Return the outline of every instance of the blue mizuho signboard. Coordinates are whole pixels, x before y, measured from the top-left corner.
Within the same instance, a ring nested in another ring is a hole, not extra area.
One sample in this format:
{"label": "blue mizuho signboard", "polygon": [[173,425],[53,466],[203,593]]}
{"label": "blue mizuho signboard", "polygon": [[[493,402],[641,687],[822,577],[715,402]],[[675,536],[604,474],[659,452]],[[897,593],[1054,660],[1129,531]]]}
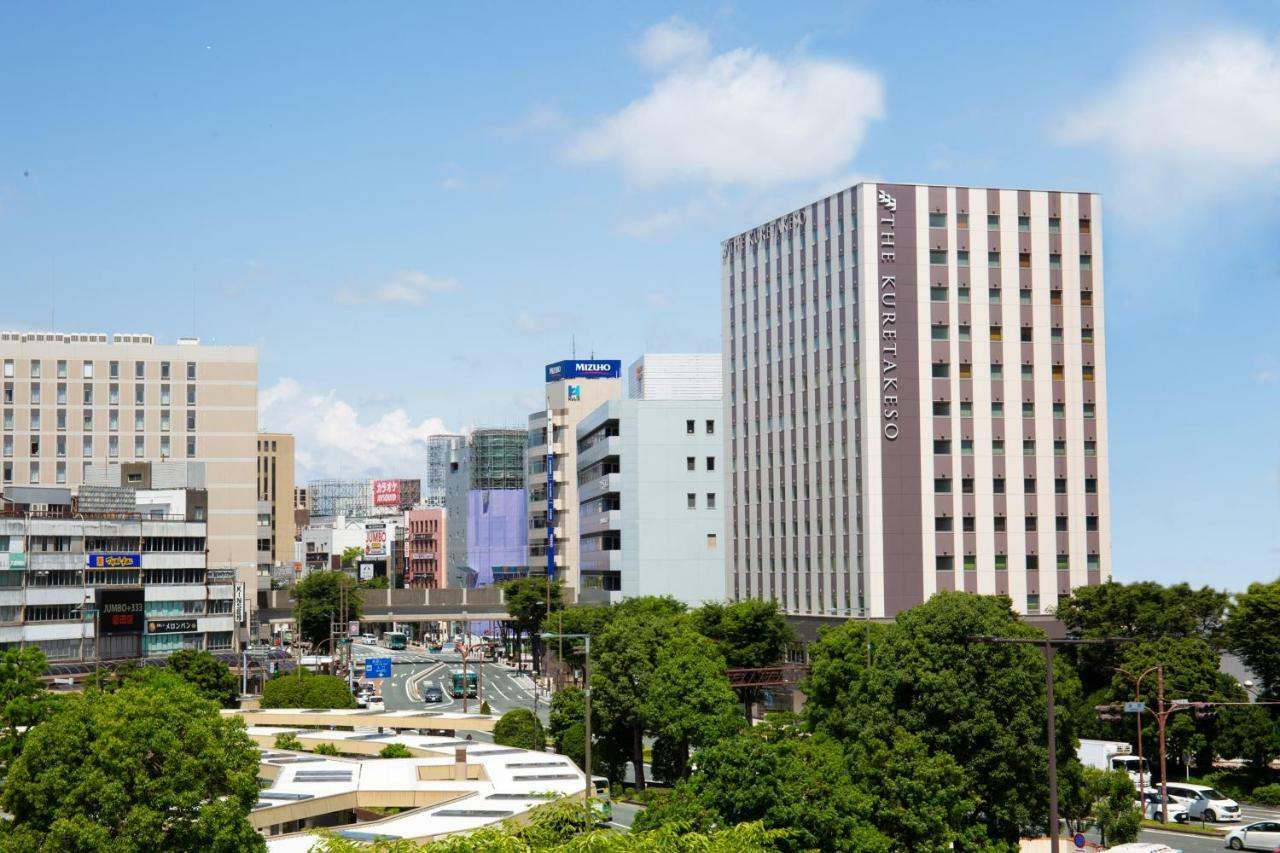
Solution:
{"label": "blue mizuho signboard", "polygon": [[574,359],[556,362],[546,366],[546,381],[551,382],[564,379],[583,378],[621,378],[621,360]]}

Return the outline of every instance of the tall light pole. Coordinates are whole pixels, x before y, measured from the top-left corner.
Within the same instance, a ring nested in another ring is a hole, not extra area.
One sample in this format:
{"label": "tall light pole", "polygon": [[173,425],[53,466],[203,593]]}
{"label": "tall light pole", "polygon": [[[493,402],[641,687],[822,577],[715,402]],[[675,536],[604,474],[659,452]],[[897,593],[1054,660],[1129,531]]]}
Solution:
{"label": "tall light pole", "polygon": [[[1145,802],[1145,762],[1143,754],[1142,727],[1142,709],[1136,711],[1139,764],[1139,799]],[[1140,687],[1142,679],[1147,675],[1163,668],[1163,664],[1155,664],[1137,675],[1121,667],[1114,667],[1115,670],[1127,676],[1135,682],[1135,703],[1142,703]]]}
{"label": "tall light pole", "polygon": [[591,829],[593,818],[590,802],[594,787],[591,758],[591,693],[589,665],[591,638],[589,634],[571,633],[565,634],[553,633],[543,635],[544,639],[582,639],[585,645],[583,674],[584,686],[584,757],[586,784],[584,795],[584,802],[586,810],[586,828]]}
{"label": "tall light pole", "polygon": [[1047,709],[1046,732],[1047,738],[1049,789],[1049,836],[1051,853],[1059,853],[1059,830],[1055,708],[1053,663],[1058,647],[1081,645],[1104,645],[1124,641],[1120,638],[1094,639],[1072,638],[1057,639],[1043,638],[1014,638],[977,635],[967,637],[966,641],[971,643],[1029,645],[1040,647],[1044,654],[1046,669],[1046,689]]}

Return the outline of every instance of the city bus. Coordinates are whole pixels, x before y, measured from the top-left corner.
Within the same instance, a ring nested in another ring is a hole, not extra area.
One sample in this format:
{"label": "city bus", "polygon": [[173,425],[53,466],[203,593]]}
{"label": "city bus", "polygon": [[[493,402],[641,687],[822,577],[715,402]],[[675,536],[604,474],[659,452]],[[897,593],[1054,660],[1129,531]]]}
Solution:
{"label": "city bus", "polygon": [[[477,673],[473,670],[469,670],[465,673],[466,685],[466,696],[469,698],[475,698],[478,694],[478,682]],[[455,698],[461,698],[463,695],[463,684],[464,674],[462,670],[456,670],[451,673],[452,679],[451,696]]]}
{"label": "city bus", "polygon": [[391,650],[402,650],[406,649],[406,634],[399,632],[384,632],[382,636],[382,645]]}

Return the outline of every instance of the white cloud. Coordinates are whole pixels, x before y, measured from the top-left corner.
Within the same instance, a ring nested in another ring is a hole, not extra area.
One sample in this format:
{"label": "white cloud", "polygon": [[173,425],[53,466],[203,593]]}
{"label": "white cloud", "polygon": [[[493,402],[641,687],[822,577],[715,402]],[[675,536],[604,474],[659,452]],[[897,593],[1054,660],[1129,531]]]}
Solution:
{"label": "white cloud", "polygon": [[624,218],[617,223],[616,231],[624,236],[645,240],[658,238],[667,235],[685,225],[708,221],[712,207],[722,206],[719,198],[713,196],[706,200],[694,199],[684,204],[641,216]]}
{"label": "white cloud", "polygon": [[1189,42],[1172,45],[1143,59],[1097,100],[1067,118],[1060,130],[1060,139],[1072,143],[1105,145],[1128,165],[1144,170],[1177,168],[1179,178],[1201,181],[1241,180],[1280,167],[1280,40],[1267,40],[1256,33],[1216,33]]}
{"label": "white cloud", "polygon": [[419,477],[425,467],[426,439],[432,435],[448,432],[440,418],[428,418],[415,423],[403,408],[396,408],[371,421],[363,421],[357,408],[339,397],[334,389],[322,392],[304,388],[297,380],[285,377],[259,393],[260,422],[264,429],[295,434],[297,477],[300,483],[313,478],[334,477],[390,476],[410,478]]}
{"label": "white cloud", "polygon": [[662,65],[665,70],[649,92],[575,137],[567,150],[568,158],[578,163],[616,163],[631,180],[644,185],[684,181],[765,186],[797,180],[816,180],[847,166],[860,148],[868,123],[884,116],[883,88],[878,75],[849,63],[800,57],[781,59],[746,48],[711,56],[698,47],[697,31],[688,24],[667,22],[649,31],[638,50],[648,65]]}
{"label": "white cloud", "polygon": [[546,321],[541,317],[521,310],[515,317],[514,324],[518,331],[525,334],[537,334],[543,332],[546,327]]}
{"label": "white cloud", "polygon": [[423,305],[431,295],[452,292],[460,289],[459,283],[453,278],[431,276],[420,271],[404,270],[394,272],[381,284],[361,289],[343,288],[335,293],[335,300],[341,304],[394,303],[409,305]]}
{"label": "white cloud", "polygon": [[710,53],[710,43],[707,34],[701,29],[677,16],[649,28],[635,48],[635,53],[642,63],[651,68],[660,70],[671,66],[688,62],[704,60]]}

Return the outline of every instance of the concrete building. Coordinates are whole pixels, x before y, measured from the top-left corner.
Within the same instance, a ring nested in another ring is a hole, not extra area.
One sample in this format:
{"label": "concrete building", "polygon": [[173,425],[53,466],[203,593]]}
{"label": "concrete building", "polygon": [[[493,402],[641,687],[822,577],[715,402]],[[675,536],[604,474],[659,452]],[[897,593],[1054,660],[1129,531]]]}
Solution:
{"label": "concrete building", "polygon": [[695,353],[691,354],[647,353],[631,364],[628,373],[629,381],[628,398],[650,400],[720,400],[722,396],[722,358],[720,353]]}
{"label": "concrete building", "polygon": [[[258,491],[259,513],[258,561],[260,569],[270,569],[293,561],[294,544],[296,536],[294,506],[296,488],[294,484],[294,437],[290,434],[261,432],[258,436]],[[265,532],[261,524],[264,508],[267,522]]]}
{"label": "concrete building", "polygon": [[442,434],[431,436],[427,439],[427,471],[422,490],[422,505],[432,507],[445,507],[447,480],[450,464],[457,450],[465,444],[465,437],[461,435]]}
{"label": "concrete building", "polygon": [[722,243],[722,304],[729,467],[729,591],[733,598],[776,598],[788,613],[832,617],[890,617],[946,589],[1008,595],[1021,613],[1045,613],[1077,586],[1100,583],[1110,577],[1101,215],[1099,198],[1089,193],[861,183],[740,234]]}
{"label": "concrete building", "polygon": [[301,530],[301,547],[304,565],[303,570],[304,575],[314,571],[341,569],[341,556],[347,548],[358,547],[363,551],[365,544],[365,528],[363,519],[348,519],[340,517],[330,517],[325,523],[312,523]]}
{"label": "concrete building", "polygon": [[650,595],[671,595],[693,606],[724,599],[724,478],[721,404],[717,394],[710,400],[618,400],[606,402],[576,426],[580,549],[581,601],[608,600]]}
{"label": "concrete building", "polygon": [[447,564],[447,525],[444,507],[430,507],[406,511],[404,516],[405,586],[412,588],[440,588],[446,585],[445,568]]}
{"label": "concrete building", "polygon": [[[206,346],[191,338],[180,338],[176,345],[158,345],[150,335],[86,333],[0,332],[0,360],[3,364],[3,458],[0,464],[0,485],[41,485],[76,489],[83,481],[86,464],[178,460],[205,462],[209,503],[207,546],[210,567],[230,569],[252,590],[257,578],[256,493],[255,485],[258,375],[256,350],[251,347]],[[240,630],[237,642],[247,639],[251,613]]]}
{"label": "concrete building", "polygon": [[527,458],[528,433],[525,429],[481,428],[471,431],[464,444],[452,450],[446,490],[446,508],[449,514],[450,546],[450,585],[470,587],[486,586],[528,573],[529,534],[525,467]]}
{"label": "concrete building", "polygon": [[79,497],[64,487],[5,486],[0,506],[0,650],[37,647],[54,663],[160,656],[182,648],[232,651],[238,616],[242,620],[248,597],[237,593],[235,570],[208,567],[208,492],[198,488],[144,488],[88,485],[78,487]]}
{"label": "concrete building", "polygon": [[530,570],[535,573],[549,573],[571,590],[580,590],[576,427],[582,419],[604,403],[622,398],[621,361],[590,358],[559,361],[545,367],[545,409],[529,416],[528,476],[527,481]]}

